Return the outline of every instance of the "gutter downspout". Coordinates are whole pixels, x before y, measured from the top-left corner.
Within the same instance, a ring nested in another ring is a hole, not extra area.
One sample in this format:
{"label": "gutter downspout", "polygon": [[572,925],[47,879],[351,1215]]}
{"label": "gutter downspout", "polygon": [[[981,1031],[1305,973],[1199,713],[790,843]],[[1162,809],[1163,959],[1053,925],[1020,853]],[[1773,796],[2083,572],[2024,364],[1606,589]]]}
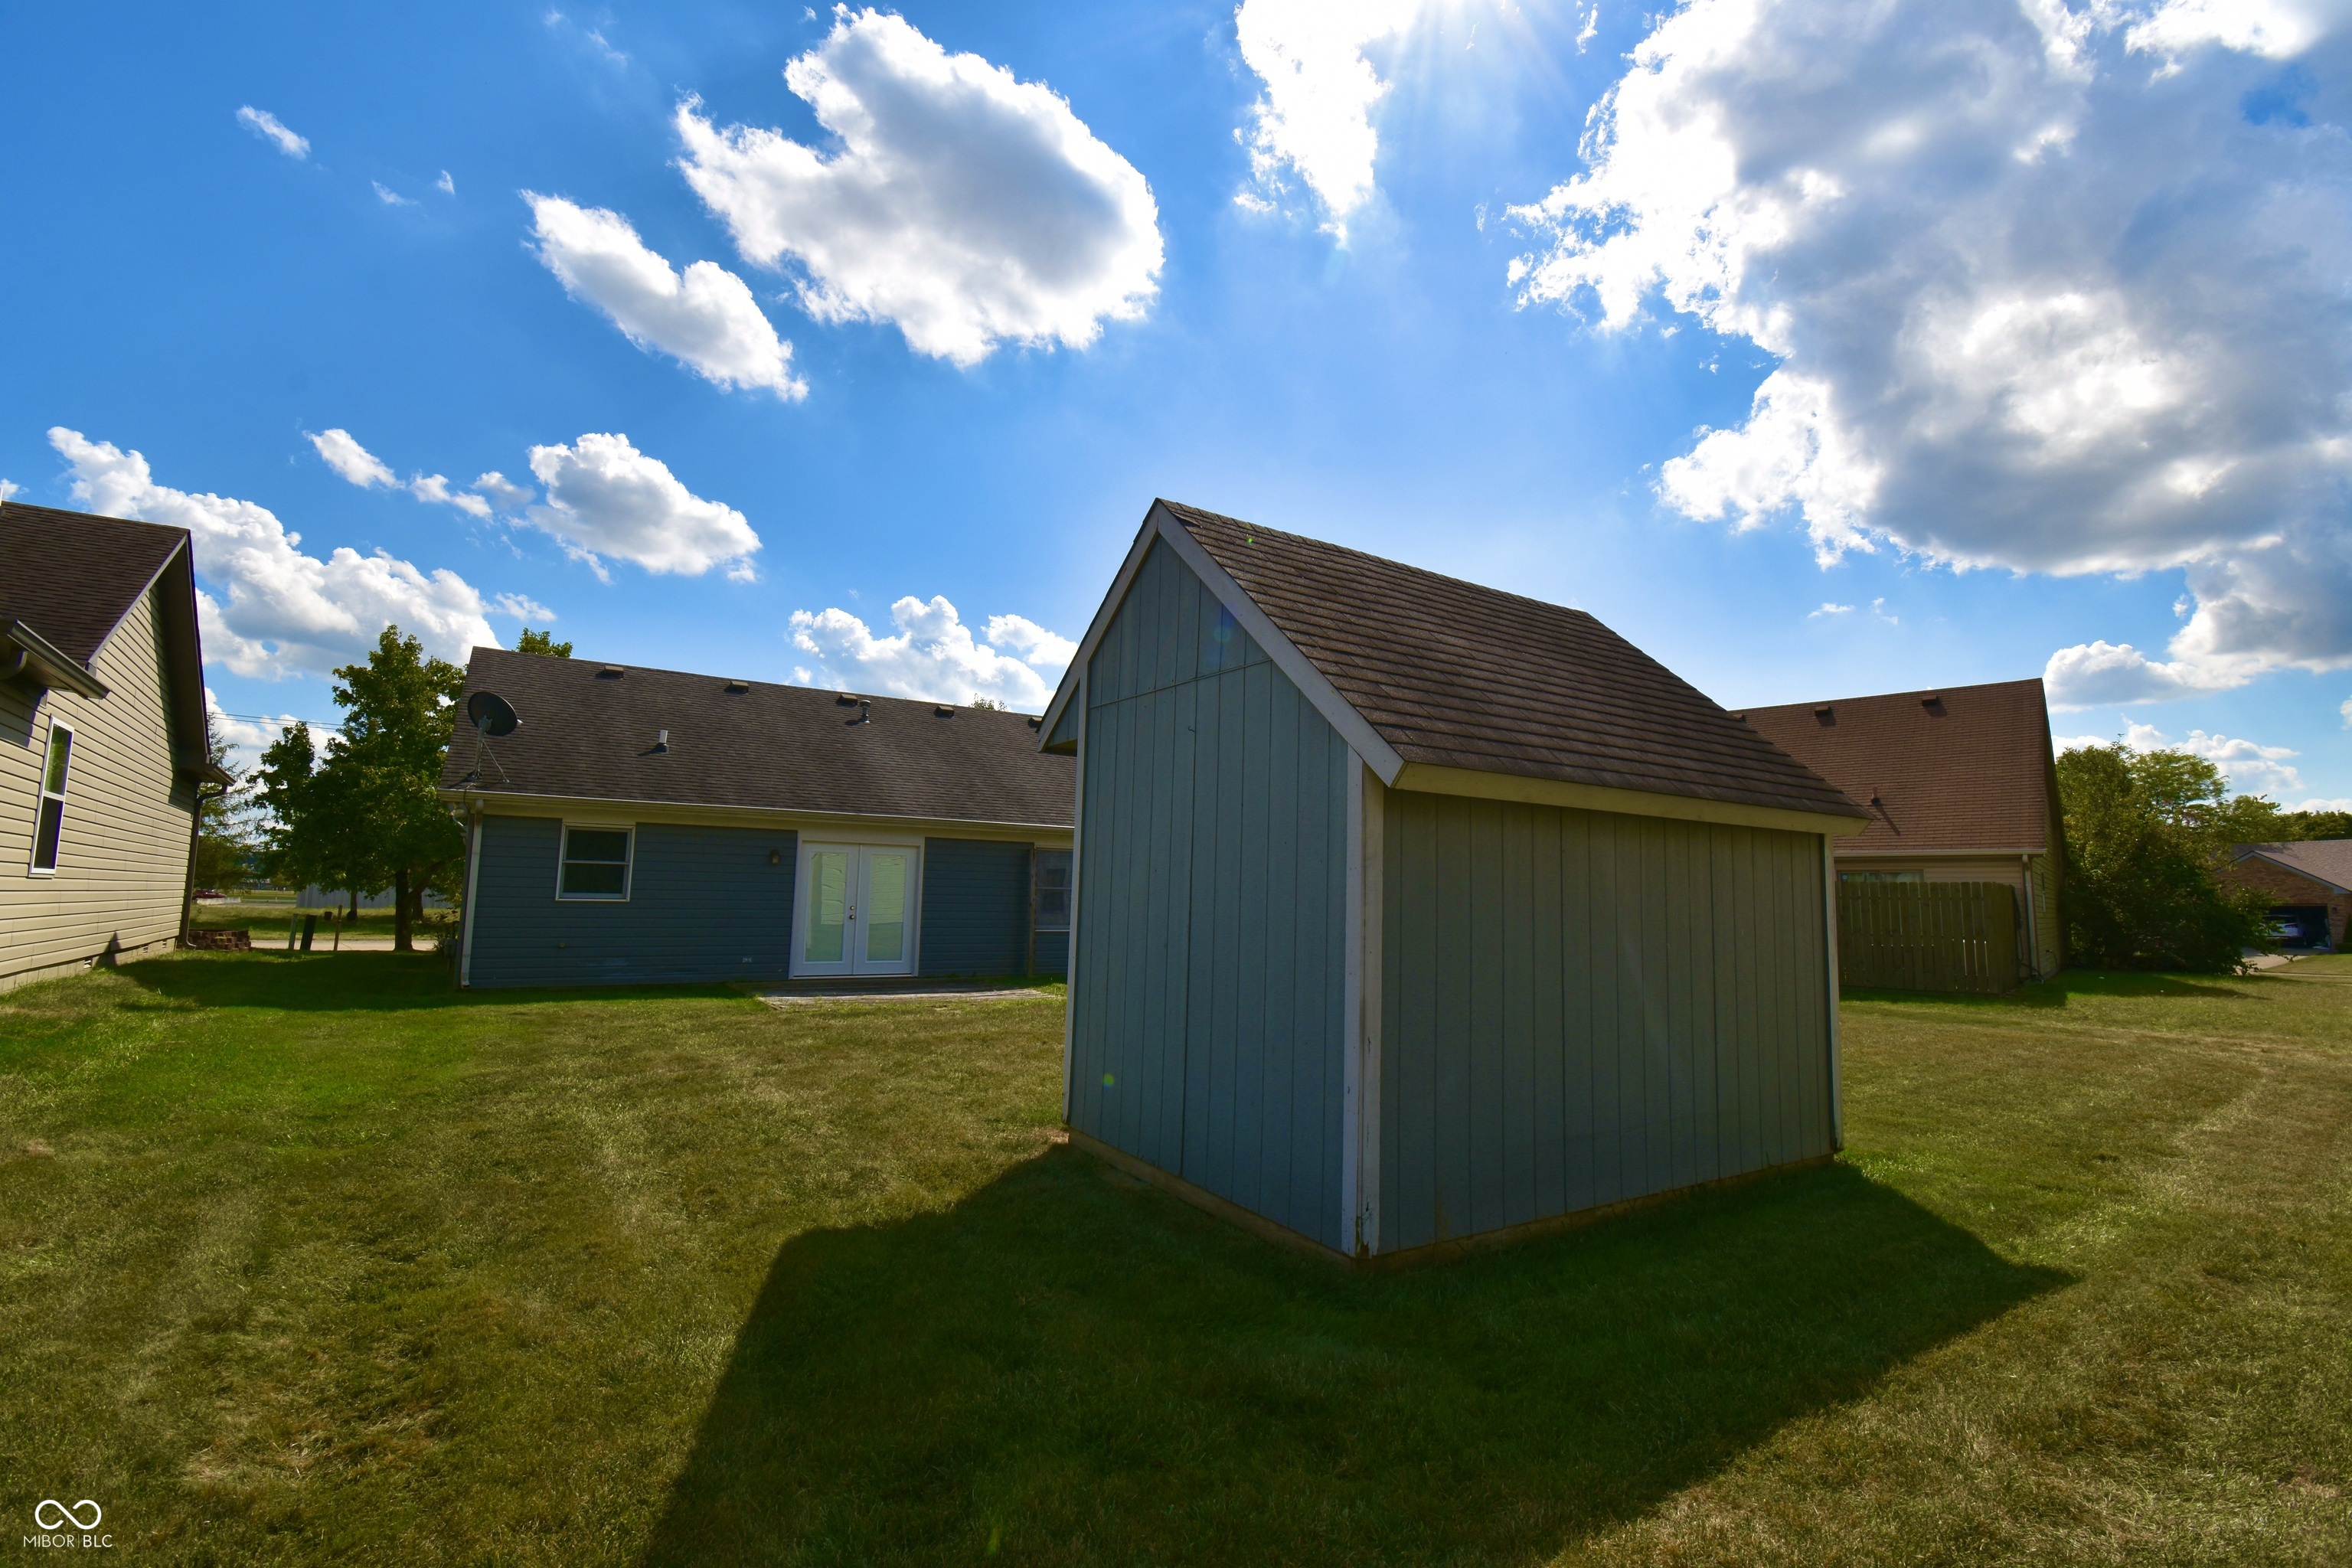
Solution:
{"label": "gutter downspout", "polygon": [[470,968],[472,954],[472,929],[475,914],[481,835],[482,813],[479,801],[468,802],[467,836],[467,868],[464,889],[464,907],[461,922],[457,985],[461,990],[470,988]]}
{"label": "gutter downspout", "polygon": [[2025,922],[2029,954],[2029,970],[2032,980],[2039,982],[2048,978],[2042,972],[2038,935],[2038,922],[2033,887],[2032,857],[2030,852],[2021,854],[2024,898]]}
{"label": "gutter downspout", "polygon": [[205,795],[203,784],[200,779],[194,788],[195,800],[192,814],[191,832],[184,872],[182,916],[178,935],[178,946],[184,949],[189,947],[193,921],[194,877],[195,857],[200,841],[203,809],[207,801],[216,802],[226,796],[231,786],[222,786],[211,796]]}

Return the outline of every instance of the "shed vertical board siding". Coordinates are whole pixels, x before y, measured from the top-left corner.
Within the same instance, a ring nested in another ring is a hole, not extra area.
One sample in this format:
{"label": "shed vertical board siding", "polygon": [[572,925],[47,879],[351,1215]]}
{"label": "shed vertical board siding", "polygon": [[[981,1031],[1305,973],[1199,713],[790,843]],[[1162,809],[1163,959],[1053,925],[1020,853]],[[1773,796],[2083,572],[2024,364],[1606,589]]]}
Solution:
{"label": "shed vertical board siding", "polygon": [[1171,551],[1152,546],[1088,667],[1077,974],[1073,976],[1073,1124],[1081,1131],[1327,1245],[1343,1247],[1339,1193],[1347,746]]}
{"label": "shed vertical board siding", "polygon": [[1023,843],[944,838],[925,839],[919,911],[919,973],[927,975],[1016,975],[1027,966],[1032,847]]}
{"label": "shed vertical board siding", "polygon": [[791,830],[637,824],[629,900],[610,902],[556,900],[562,824],[556,819],[495,816],[484,818],[473,912],[470,984],[476,987],[776,980],[788,974],[798,836]]}
{"label": "shed vertical board siding", "polygon": [[1386,797],[1381,1199],[1384,1249],[1414,1247],[1830,1152],[1827,982],[1819,840],[1801,834],[1393,791]]}
{"label": "shed vertical board siding", "polygon": [[[13,975],[173,941],[177,936],[195,787],[174,765],[162,606],[152,587],[99,649],[91,664],[110,692],[101,700],[57,689],[37,695],[17,682],[0,682],[0,987]],[[29,874],[39,791],[51,722],[60,720],[75,732],[58,867],[51,876]]]}

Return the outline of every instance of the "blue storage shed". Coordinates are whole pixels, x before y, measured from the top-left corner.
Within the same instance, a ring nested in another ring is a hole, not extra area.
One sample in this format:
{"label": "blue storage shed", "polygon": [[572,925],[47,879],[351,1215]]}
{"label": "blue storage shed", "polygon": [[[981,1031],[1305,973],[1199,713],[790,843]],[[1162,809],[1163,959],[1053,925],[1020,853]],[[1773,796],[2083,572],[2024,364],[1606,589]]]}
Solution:
{"label": "blue storage shed", "polygon": [[1162,500],[1154,504],[1043,721],[1042,749],[1077,759],[1079,800],[1064,1116],[1080,1146],[1259,1230],[1343,1256],[1386,1257],[1540,1228],[1631,1200],[1829,1155],[1840,1145],[1831,836],[1853,831],[1861,807],[1587,615]]}
{"label": "blue storage shed", "polygon": [[439,793],[467,826],[467,868],[460,936],[459,983],[478,987],[832,978],[1059,974],[1066,963],[1074,765],[1037,749],[1038,721],[1022,714],[479,648],[469,662],[461,712],[478,692],[494,693],[519,719],[511,733],[487,737],[459,719]]}

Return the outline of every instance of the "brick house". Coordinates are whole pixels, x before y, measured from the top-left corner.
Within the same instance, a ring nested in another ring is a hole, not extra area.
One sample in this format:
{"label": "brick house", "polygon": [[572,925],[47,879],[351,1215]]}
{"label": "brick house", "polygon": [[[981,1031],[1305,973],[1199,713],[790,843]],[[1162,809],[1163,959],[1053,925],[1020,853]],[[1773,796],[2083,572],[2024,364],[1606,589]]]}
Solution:
{"label": "brick house", "polygon": [[[2295,921],[2304,927],[2303,941],[2294,944],[2342,949],[2352,920],[2352,838],[2242,845],[2232,847],[2232,864],[2223,877],[2231,886],[2260,889],[2274,898],[2273,918]],[[2324,920],[2325,932],[2316,929]]]}

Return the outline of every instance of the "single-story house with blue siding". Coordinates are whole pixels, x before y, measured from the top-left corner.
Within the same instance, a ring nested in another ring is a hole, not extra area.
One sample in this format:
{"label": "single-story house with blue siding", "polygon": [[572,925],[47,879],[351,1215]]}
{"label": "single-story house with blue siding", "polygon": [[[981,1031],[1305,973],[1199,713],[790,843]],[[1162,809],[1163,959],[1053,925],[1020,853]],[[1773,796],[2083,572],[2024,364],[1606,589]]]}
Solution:
{"label": "single-story house with blue siding", "polygon": [[1830,1156],[1841,1145],[1832,841],[1867,816],[1844,795],[1586,614],[1165,501],[1155,502],[1042,722],[1041,747],[1077,759],[1079,800],[1064,1112],[1074,1143],[1261,1232],[1346,1257],[1385,1258],[1549,1226],[1632,1200]]}
{"label": "single-story house with blue siding", "polygon": [[[1036,749],[1036,720],[1016,713],[476,648],[439,795],[465,822],[468,840],[459,984],[478,987],[855,977],[1056,974],[1066,967],[1074,765]],[[517,721],[509,733],[487,735],[464,718],[485,691],[504,702]]]}

